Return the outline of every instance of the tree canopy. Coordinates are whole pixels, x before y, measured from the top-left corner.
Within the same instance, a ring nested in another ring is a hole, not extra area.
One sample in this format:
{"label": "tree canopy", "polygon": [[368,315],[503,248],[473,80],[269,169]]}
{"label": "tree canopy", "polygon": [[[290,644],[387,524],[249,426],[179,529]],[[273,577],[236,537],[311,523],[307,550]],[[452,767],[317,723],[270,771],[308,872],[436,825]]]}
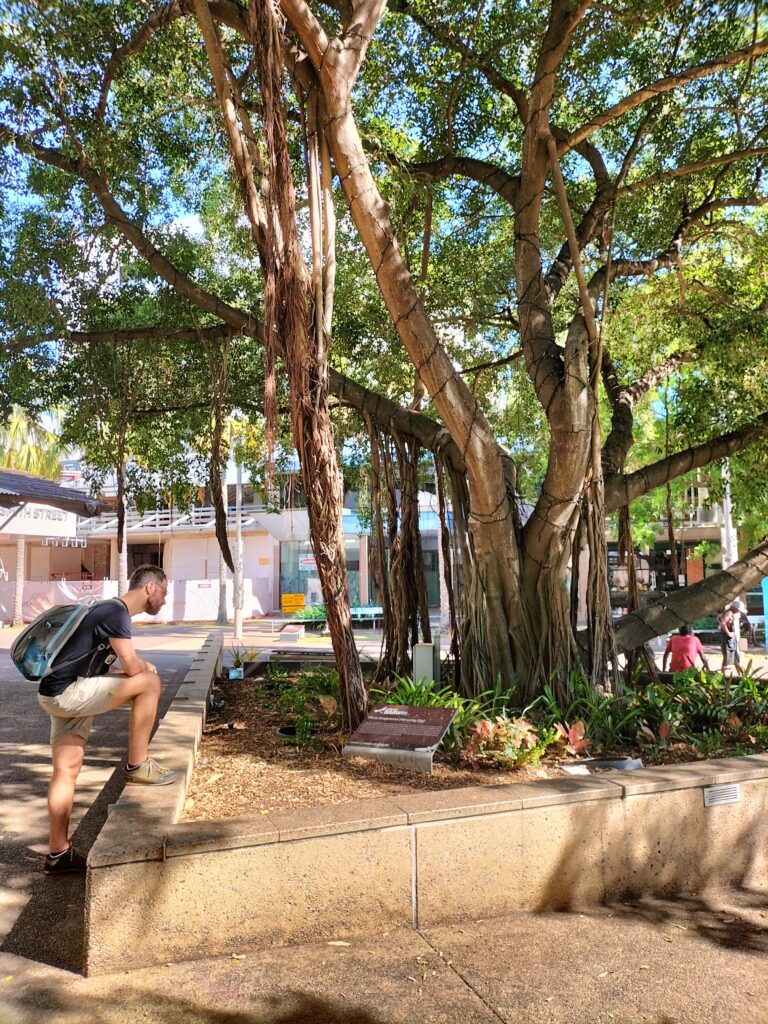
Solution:
{"label": "tree canopy", "polygon": [[[760,534],[768,425],[768,236],[762,175],[768,151],[768,20],[756,3],[506,1],[469,7],[442,0],[350,0],[332,3],[172,0],[153,9],[132,1],[52,3],[9,3],[2,14],[0,132],[7,159],[0,182],[3,223],[0,292],[3,399],[35,409],[54,401],[68,407],[70,436],[84,437],[89,458],[115,461],[121,421],[131,425],[123,440],[149,469],[168,467],[182,480],[184,451],[205,449],[212,413],[239,408],[259,419],[270,396],[270,350],[289,372],[276,378],[276,407],[296,409],[292,333],[270,317],[270,259],[279,284],[287,261],[272,257],[269,240],[295,234],[305,264],[309,331],[332,309],[325,331],[337,449],[353,436],[366,451],[379,433],[426,448],[451,477],[453,509],[459,509],[462,583],[456,622],[470,689],[498,675],[525,680],[530,693],[584,659],[594,680],[604,679],[613,658],[605,573],[605,517],[671,480],[731,456],[735,499]],[[588,652],[581,647],[567,587],[574,557],[584,547],[590,553]],[[282,82],[279,108],[270,102],[263,27],[273,22],[280,34]],[[277,179],[274,139],[285,125],[288,182]],[[295,215],[277,201],[286,183],[296,192]],[[534,506],[528,521],[519,509],[522,496]]]}

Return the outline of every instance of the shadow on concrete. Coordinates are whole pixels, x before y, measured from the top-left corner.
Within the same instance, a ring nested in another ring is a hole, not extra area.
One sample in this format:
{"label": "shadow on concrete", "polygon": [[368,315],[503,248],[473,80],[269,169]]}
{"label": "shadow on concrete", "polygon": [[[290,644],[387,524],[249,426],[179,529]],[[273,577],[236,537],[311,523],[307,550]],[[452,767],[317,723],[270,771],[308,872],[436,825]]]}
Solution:
{"label": "shadow on concrete", "polygon": [[[38,874],[31,884],[30,898],[0,945],[0,951],[13,954],[79,974],[83,970],[84,944],[85,876],[77,875],[49,878]],[[97,837],[108,815],[108,806],[115,802],[123,787],[122,772],[115,770],[78,826],[72,838],[77,849],[86,854]],[[30,869],[40,873],[42,868],[42,857],[31,854],[26,847],[20,847],[30,862]]]}
{"label": "shadow on concrete", "polygon": [[7,999],[0,1007],[11,1014],[10,1020],[30,1021],[46,1019],[67,1021],[73,1024],[112,1024],[133,1019],[191,1024],[386,1024],[385,1019],[360,1006],[342,1006],[328,999],[297,990],[289,990],[257,1000],[264,1006],[250,1010],[243,1007],[244,999],[234,996],[232,1008],[207,1006],[190,998],[175,996],[143,988],[114,986],[109,992],[85,993],[81,990],[71,993],[56,986],[38,983],[15,998]]}
{"label": "shadow on concrete", "polygon": [[[0,752],[0,793],[7,799],[0,812],[0,893],[6,901],[21,907],[14,919],[9,912],[8,929],[0,945],[0,951],[72,972],[83,972],[84,936],[85,880],[83,876],[43,877],[43,856],[30,850],[30,841],[37,843],[47,829],[46,799],[49,777],[48,718],[37,705],[34,688],[10,674],[12,721],[5,721]],[[81,776],[75,798],[77,810],[87,809],[71,838],[79,851],[87,855],[108,816],[109,805],[115,802],[123,789],[122,773],[116,766],[122,762],[128,728],[128,708],[120,708],[96,719],[83,768],[99,769],[109,777],[98,791]],[[167,656],[161,671],[165,682],[158,714],[161,719],[172,702],[191,655],[175,652]],[[4,679],[5,662],[0,657],[0,679]]]}
{"label": "shadow on concrete", "polygon": [[768,892],[740,888],[724,890],[710,896],[676,896],[672,897],[644,896],[627,901],[609,902],[604,906],[615,916],[639,919],[656,926],[673,926],[696,935],[722,948],[768,955]]}

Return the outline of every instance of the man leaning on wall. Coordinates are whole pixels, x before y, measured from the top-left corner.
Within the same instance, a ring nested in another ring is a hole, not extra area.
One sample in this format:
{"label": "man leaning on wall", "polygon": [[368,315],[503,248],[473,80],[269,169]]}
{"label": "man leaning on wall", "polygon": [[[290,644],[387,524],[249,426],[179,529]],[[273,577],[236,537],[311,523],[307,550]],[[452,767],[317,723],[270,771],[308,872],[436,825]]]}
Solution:
{"label": "man leaning on wall", "polygon": [[[51,718],[52,775],[48,793],[50,849],[45,859],[44,874],[54,875],[85,871],[86,858],[74,849],[69,838],[69,825],[74,802],[76,781],[83,764],[85,749],[95,715],[129,704],[128,755],[124,776],[127,784],[166,785],[177,782],[181,773],[163,767],[149,757],[148,744],[156,719],[162,684],[155,665],[138,656],[132,640],[131,618],[142,612],[155,616],[164,605],[168,584],[166,574],[158,566],[142,565],[132,573],[128,591],[122,597],[96,603],[58,656],[57,663],[61,665],[44,678],[39,686],[38,701]],[[117,658],[123,672],[110,674],[109,667]]]}

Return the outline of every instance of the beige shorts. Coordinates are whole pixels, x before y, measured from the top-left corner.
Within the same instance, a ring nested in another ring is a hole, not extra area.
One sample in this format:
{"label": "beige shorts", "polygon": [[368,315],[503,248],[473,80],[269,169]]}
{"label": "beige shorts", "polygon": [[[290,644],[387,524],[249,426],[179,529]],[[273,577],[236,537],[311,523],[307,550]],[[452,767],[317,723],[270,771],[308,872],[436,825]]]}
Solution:
{"label": "beige shorts", "polygon": [[51,716],[51,746],[68,734],[76,734],[87,740],[91,732],[93,717],[108,710],[113,696],[121,680],[121,676],[113,675],[91,677],[79,677],[60,694],[56,696],[37,695],[40,705]]}

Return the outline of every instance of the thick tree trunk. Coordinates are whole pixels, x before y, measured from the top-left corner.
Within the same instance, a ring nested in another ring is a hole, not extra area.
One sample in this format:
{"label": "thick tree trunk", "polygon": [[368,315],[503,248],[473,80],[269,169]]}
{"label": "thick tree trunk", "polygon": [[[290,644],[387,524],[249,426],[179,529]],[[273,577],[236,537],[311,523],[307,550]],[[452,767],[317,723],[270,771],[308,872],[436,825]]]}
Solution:
{"label": "thick tree trunk", "polygon": [[465,461],[470,504],[469,525],[473,538],[479,616],[486,633],[483,641],[475,630],[474,643],[487,646],[490,678],[476,681],[478,686],[489,686],[497,675],[508,685],[527,670],[528,656],[536,645],[520,601],[520,558],[499,447],[478,405],[441,346],[427,318],[418,292],[403,259],[389,217],[389,209],[377,190],[346,95],[327,95],[325,126],[333,158],[357,228],[374,269],[381,293],[400,337]]}

